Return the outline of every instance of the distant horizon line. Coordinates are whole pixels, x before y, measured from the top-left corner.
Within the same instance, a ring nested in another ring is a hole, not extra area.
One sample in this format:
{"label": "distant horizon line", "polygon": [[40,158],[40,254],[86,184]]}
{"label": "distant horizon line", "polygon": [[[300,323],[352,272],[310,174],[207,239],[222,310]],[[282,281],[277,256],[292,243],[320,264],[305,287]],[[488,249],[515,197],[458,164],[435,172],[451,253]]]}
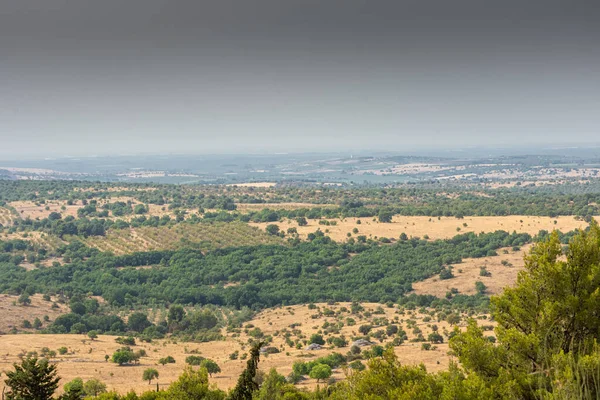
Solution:
{"label": "distant horizon line", "polygon": [[64,154],[31,152],[17,155],[5,153],[0,153],[0,161],[49,161],[61,159],[80,159],[134,157],[157,157],[226,156],[230,157],[241,156],[260,156],[311,155],[325,155],[329,154],[350,155],[363,155],[367,154],[380,155],[424,155],[424,153],[443,152],[454,153],[472,150],[490,150],[527,151],[531,150],[546,151],[586,149],[600,148],[600,141],[597,142],[574,142],[554,143],[541,147],[532,144],[516,145],[480,145],[458,146],[436,146],[426,145],[414,146],[401,150],[394,150],[378,148],[368,149],[345,149],[335,150],[331,149],[299,150],[292,149],[287,151],[279,150],[267,151],[227,152],[223,151],[197,152],[173,151],[169,152],[151,151],[116,153],[102,152],[95,154],[82,153],[78,154]]}

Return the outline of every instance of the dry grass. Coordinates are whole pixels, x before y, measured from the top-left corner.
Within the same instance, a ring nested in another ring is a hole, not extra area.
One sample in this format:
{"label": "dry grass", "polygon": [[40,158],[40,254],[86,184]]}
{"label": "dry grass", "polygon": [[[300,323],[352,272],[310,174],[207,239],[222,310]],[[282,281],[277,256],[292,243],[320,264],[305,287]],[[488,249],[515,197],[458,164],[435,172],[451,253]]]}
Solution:
{"label": "dry grass", "polygon": [[[550,230],[558,229],[565,232],[580,228],[585,228],[588,224],[584,221],[577,220],[571,216],[563,216],[554,218],[546,217],[522,216],[505,216],[467,217],[460,219],[453,217],[439,217],[413,216],[394,216],[392,223],[379,223],[371,218],[358,218],[334,219],[337,225],[320,225],[318,220],[308,220],[308,225],[301,227],[293,219],[275,223],[284,231],[291,227],[295,227],[302,238],[306,238],[307,234],[320,229],[336,241],[343,241],[347,239],[347,234],[357,227],[359,232],[351,236],[365,235],[369,237],[379,237],[398,238],[403,232],[410,236],[423,237],[427,234],[431,240],[451,238],[458,234],[470,232],[492,232],[498,230],[524,232],[534,235],[541,230]],[[251,223],[251,225],[264,229],[271,223]],[[361,225],[356,223],[360,219]]]}
{"label": "dry grass", "polygon": [[[30,201],[19,201],[11,202],[10,205],[16,209],[21,218],[41,219],[47,218],[53,212],[60,213],[64,217],[69,216],[78,217],[77,211],[84,206],[80,203],[69,206],[65,200],[57,200],[55,201],[48,201],[44,204],[38,205],[34,202]],[[124,202],[125,203],[130,202],[134,206],[143,203],[138,200],[128,196],[116,196],[103,199],[97,199],[97,210],[102,212],[102,206],[108,203]],[[176,216],[169,210],[167,205],[162,206],[150,204],[148,205],[148,213],[143,214],[147,216],[159,216],[168,215],[173,218]],[[2,224],[3,216],[12,217],[9,210],[5,209],[0,209],[0,224]],[[116,217],[110,216],[109,219],[114,219],[116,218],[128,220],[138,216],[131,214],[123,217]],[[8,211],[8,215],[4,210]]]}
{"label": "dry grass", "polygon": [[26,329],[22,328],[22,324],[23,320],[28,320],[33,323],[36,317],[42,321],[44,328],[50,322],[44,322],[44,316],[48,316],[50,321],[54,321],[58,316],[69,311],[67,307],[61,304],[57,303],[57,308],[52,308],[53,301],[43,301],[42,295],[38,294],[31,296],[31,304],[27,306],[17,305],[18,296],[7,295],[0,295],[0,334],[5,334],[14,328],[21,332],[34,332],[34,329]]}
{"label": "dry grass", "polygon": [[30,201],[17,201],[9,203],[12,207],[14,207],[23,219],[29,218],[34,220],[47,218],[52,212],[60,213],[63,217],[70,216],[77,217],[77,210],[83,206],[81,204],[75,205],[67,205],[65,200],[60,200],[58,201],[48,201],[46,204],[38,205],[34,202]]}
{"label": "dry grass", "polygon": [[[415,294],[430,294],[442,298],[449,292],[451,288],[457,288],[460,294],[464,294],[471,295],[476,293],[475,286],[475,282],[479,280],[483,282],[487,287],[486,294],[495,295],[501,293],[504,287],[513,285],[516,281],[518,272],[522,270],[524,265],[523,257],[530,249],[532,245],[527,245],[517,251],[513,251],[509,248],[505,249],[498,249],[498,256],[494,256],[479,258],[468,258],[463,260],[463,262],[454,265],[453,273],[455,277],[450,279],[442,280],[437,275],[429,278],[423,281],[412,284]],[[483,265],[490,274],[489,276],[481,276],[480,272]]]}
{"label": "dry grass", "polygon": [[[18,355],[30,351],[39,351],[44,347],[54,350],[65,345],[69,350],[69,354],[53,359],[62,378],[61,385],[76,377],[86,379],[97,378],[105,382],[109,388],[123,393],[133,389],[139,392],[154,388],[142,379],[143,370],[152,366],[160,372],[159,383],[164,386],[176,380],[184,367],[184,360],[192,350],[198,351],[201,356],[213,359],[220,365],[222,372],[212,377],[211,382],[224,389],[233,387],[246,362],[240,359],[231,361],[227,356],[237,350],[242,354],[248,350],[247,337],[242,331],[240,338],[227,334],[227,340],[207,343],[175,343],[165,340],[139,344],[134,349],[145,349],[149,357],[142,357],[140,365],[120,367],[105,360],[105,355],[110,355],[120,347],[111,336],[101,336],[93,342],[82,335],[9,335],[0,337],[2,352],[0,356],[0,370],[11,369],[13,363],[18,361]],[[317,314],[319,310],[309,310],[306,305],[265,310],[248,323],[261,329],[265,334],[270,335],[289,327],[292,323],[299,323],[298,329],[307,337],[318,331],[325,321],[336,322],[337,318],[320,316],[315,319],[310,316]],[[261,357],[259,368],[266,372],[271,368],[275,368],[284,375],[291,373],[292,363],[297,360],[306,361],[329,354],[334,350],[345,354],[350,348],[324,349],[310,352],[287,347],[281,334],[275,336],[271,345],[283,349],[281,353]],[[358,332],[358,327],[376,317],[399,318],[399,324],[407,331],[409,339],[414,336],[405,321],[410,318],[415,320],[426,338],[431,331],[430,324],[435,323],[439,328],[439,332],[452,329],[446,322],[423,322],[424,315],[414,311],[398,315],[398,309],[383,307],[384,315],[374,315],[368,319],[362,315],[340,314],[340,321],[352,316],[356,321],[356,325],[343,327],[341,332],[348,338]],[[407,343],[395,348],[401,362],[408,364],[424,363],[431,372],[448,368],[449,358],[447,344],[437,345],[437,349],[429,351],[420,350],[420,343]],[[350,308],[349,302],[330,306],[323,304],[316,305],[322,310],[326,308],[339,312],[342,307]],[[158,359],[169,355],[176,359],[176,363],[164,366],[157,365]],[[299,387],[314,388],[317,382],[311,378],[300,383]],[[333,372],[336,379],[344,379],[344,371],[340,368]],[[363,304],[366,310],[375,311],[379,304]],[[0,382],[0,391],[4,383]]]}

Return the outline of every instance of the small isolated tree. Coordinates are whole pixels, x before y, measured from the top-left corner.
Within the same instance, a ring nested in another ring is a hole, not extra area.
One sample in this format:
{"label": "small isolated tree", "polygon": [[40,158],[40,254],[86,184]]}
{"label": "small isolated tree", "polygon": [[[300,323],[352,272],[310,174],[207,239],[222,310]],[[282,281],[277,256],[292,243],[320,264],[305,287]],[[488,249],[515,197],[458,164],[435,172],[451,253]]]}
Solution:
{"label": "small isolated tree", "polygon": [[50,365],[46,359],[39,359],[35,357],[29,357],[22,360],[21,364],[13,364],[15,371],[6,372],[7,379],[5,380],[6,386],[11,389],[6,395],[6,400],[36,399],[34,400],[47,400],[51,399],[58,385],[60,379],[57,374],[55,365]]}
{"label": "small isolated tree", "polygon": [[378,214],[379,223],[380,222],[384,223],[388,223],[392,222],[393,213],[389,210],[380,210]]}
{"label": "small isolated tree", "polygon": [[476,291],[480,294],[484,294],[485,293],[487,289],[486,285],[482,282],[480,281],[476,281],[475,286]]}
{"label": "small isolated tree", "polygon": [[280,230],[279,226],[275,224],[271,224],[266,227],[266,232],[271,235],[278,235]]}
{"label": "small isolated tree", "polygon": [[98,332],[94,330],[90,330],[87,335],[92,341],[97,338],[98,338]]}
{"label": "small isolated tree", "polygon": [[330,366],[325,364],[316,364],[311,370],[309,374],[310,377],[317,380],[318,383],[320,380],[324,380],[328,378],[332,375],[332,370]]}
{"label": "small isolated tree", "polygon": [[212,360],[208,359],[205,359],[200,363],[200,367],[205,368],[209,374],[211,378],[213,373],[218,373],[222,372],[218,364]]}
{"label": "small isolated tree", "polygon": [[119,364],[121,366],[125,364],[129,363],[134,360],[134,353],[130,350],[128,348],[124,348],[114,352],[112,356],[112,361],[115,363]]}
{"label": "small isolated tree", "polygon": [[93,396],[95,397],[102,393],[105,393],[107,390],[106,384],[105,384],[101,381],[97,379],[90,379],[84,383],[83,388],[84,391],[87,396]]}
{"label": "small isolated tree", "polygon": [[42,321],[37,317],[36,317],[33,323],[33,328],[38,329],[40,329],[42,326]]}
{"label": "small isolated tree", "polygon": [[174,363],[176,362],[174,358],[172,356],[169,356],[159,359],[158,363],[164,366],[165,365],[170,363]]}
{"label": "small isolated tree", "polygon": [[359,332],[364,335],[366,335],[371,331],[372,327],[372,325],[367,324],[365,325],[361,325],[359,328]]}
{"label": "small isolated tree", "polygon": [[159,377],[159,372],[155,369],[151,368],[147,368],[149,369],[144,370],[143,375],[143,380],[147,380],[151,385],[151,381]]}
{"label": "small isolated tree", "polygon": [[31,304],[31,300],[28,294],[26,293],[24,293],[20,295],[17,301],[20,305],[26,306]]}
{"label": "small isolated tree", "polygon": [[443,343],[443,336],[436,332],[431,332],[433,333],[429,334],[428,339],[431,343],[434,343],[438,344]]}
{"label": "small isolated tree", "polygon": [[309,341],[312,345],[312,343],[316,344],[323,345],[325,344],[325,340],[324,340],[322,335],[318,334],[312,334]]}
{"label": "small isolated tree", "polygon": [[304,217],[298,217],[297,216],[296,221],[298,224],[298,226],[304,226],[308,225],[308,222],[306,218]]}

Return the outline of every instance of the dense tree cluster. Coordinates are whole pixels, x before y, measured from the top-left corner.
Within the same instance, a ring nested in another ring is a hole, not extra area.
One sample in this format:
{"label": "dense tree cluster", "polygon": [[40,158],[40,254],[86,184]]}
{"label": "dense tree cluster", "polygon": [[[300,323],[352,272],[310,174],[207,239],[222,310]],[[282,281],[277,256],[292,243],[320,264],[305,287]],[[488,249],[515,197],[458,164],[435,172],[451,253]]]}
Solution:
{"label": "dense tree cluster", "polygon": [[[322,235],[314,235],[313,240],[291,246],[267,245],[220,249],[204,254],[199,251],[188,250],[142,253],[117,257],[110,254],[91,251],[81,244],[68,246],[71,251],[72,262],[59,268],[45,268],[28,271],[10,263],[0,264],[0,291],[11,293],[62,293],[69,297],[90,293],[101,296],[113,305],[156,304],[205,304],[224,305],[239,308],[246,306],[257,309],[284,304],[296,304],[324,301],[396,301],[411,290],[411,284],[438,273],[447,265],[460,262],[463,257],[481,257],[495,254],[495,250],[501,247],[521,246],[532,239],[529,235],[499,231],[480,235],[471,233],[460,235],[448,240],[427,241],[414,238],[385,246],[376,242],[339,244]],[[156,265],[148,269],[135,269],[140,265]],[[102,331],[109,331],[104,324]],[[83,251],[82,258],[76,255]],[[88,329],[99,329],[96,325]]]}

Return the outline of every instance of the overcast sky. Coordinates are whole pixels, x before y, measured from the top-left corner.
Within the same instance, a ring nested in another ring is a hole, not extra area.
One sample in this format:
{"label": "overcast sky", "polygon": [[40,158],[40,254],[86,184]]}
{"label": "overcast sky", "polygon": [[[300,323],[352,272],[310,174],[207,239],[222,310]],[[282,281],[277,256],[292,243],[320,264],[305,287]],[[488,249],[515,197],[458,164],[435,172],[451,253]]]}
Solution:
{"label": "overcast sky", "polygon": [[600,142],[600,0],[476,0],[387,0],[214,0],[0,0],[0,155],[104,154],[114,152],[245,152],[368,149],[400,150],[425,145],[454,146],[549,142]]}

